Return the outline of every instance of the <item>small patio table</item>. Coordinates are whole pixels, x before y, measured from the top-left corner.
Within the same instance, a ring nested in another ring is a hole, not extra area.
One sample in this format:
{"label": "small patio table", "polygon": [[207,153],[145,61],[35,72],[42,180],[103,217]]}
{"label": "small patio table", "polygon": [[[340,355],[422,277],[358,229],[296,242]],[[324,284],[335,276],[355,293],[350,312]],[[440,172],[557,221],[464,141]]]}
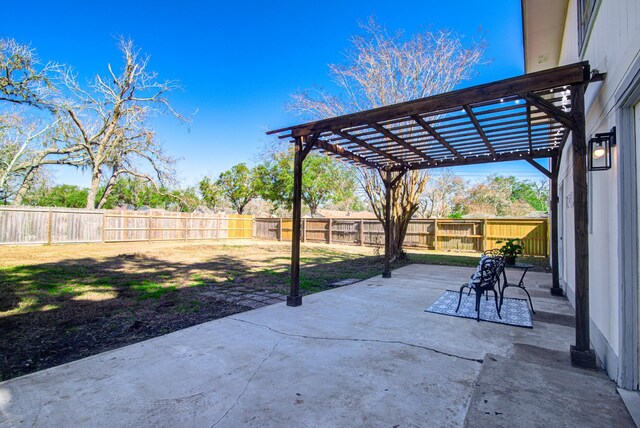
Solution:
{"label": "small patio table", "polygon": [[[533,307],[531,298],[524,284],[524,280],[525,276],[529,269],[535,266],[531,264],[517,263],[514,265],[509,265],[505,266],[505,270],[503,271],[504,281],[504,286],[500,290],[500,309],[501,309],[504,297],[504,293],[507,287],[515,287],[524,290],[527,295],[531,309],[532,313],[535,314]],[[506,274],[506,268],[514,268],[523,270],[523,272],[518,283],[512,283],[508,282]]]}

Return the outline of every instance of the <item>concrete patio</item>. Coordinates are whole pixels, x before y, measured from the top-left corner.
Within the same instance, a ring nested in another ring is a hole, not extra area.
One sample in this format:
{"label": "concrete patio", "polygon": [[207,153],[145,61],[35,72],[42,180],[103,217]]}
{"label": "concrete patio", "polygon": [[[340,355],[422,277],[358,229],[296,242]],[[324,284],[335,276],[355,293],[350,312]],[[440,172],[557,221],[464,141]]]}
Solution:
{"label": "concrete patio", "polygon": [[[58,367],[0,383],[0,425],[5,426],[149,426],[232,427],[435,426],[634,426],[614,386],[605,374],[570,368],[568,350],[574,339],[573,313],[566,299],[549,295],[550,275],[530,272],[526,277],[536,311],[533,330],[423,312],[446,289],[455,289],[473,272],[471,268],[413,265],[394,271],[392,279],[373,278],[355,284],[305,297],[301,307],[291,308],[281,303],[221,319]],[[523,297],[515,289],[508,296]]]}

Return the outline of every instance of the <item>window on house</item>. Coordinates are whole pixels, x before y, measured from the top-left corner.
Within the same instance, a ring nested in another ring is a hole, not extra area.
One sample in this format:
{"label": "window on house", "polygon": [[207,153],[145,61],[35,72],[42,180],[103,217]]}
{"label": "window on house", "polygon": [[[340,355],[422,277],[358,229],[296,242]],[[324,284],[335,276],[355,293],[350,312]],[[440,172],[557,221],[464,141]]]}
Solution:
{"label": "window on house", "polygon": [[579,52],[582,53],[587,41],[589,33],[595,19],[596,12],[601,0],[578,0],[577,4],[578,8],[578,42]]}

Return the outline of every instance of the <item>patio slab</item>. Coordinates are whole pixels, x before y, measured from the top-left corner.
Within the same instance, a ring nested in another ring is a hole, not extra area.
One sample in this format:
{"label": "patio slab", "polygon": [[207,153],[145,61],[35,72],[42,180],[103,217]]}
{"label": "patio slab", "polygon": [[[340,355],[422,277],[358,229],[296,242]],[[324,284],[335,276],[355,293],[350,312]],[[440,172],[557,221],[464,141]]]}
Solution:
{"label": "patio slab", "polygon": [[[550,275],[529,272],[527,286],[531,291],[536,312],[533,330],[423,312],[446,289],[454,289],[471,274],[471,268],[413,265],[394,271],[392,279],[375,278],[303,298],[303,306],[293,309],[281,303],[228,317],[64,365],[0,383],[0,423],[4,426],[204,426],[208,427],[265,426],[462,426],[487,354],[525,361],[531,354],[528,349],[548,350],[551,356],[566,351],[573,339],[572,312],[567,300],[549,295]],[[603,383],[603,376],[576,372],[587,389],[591,378]],[[576,419],[576,425],[593,426],[589,420]],[[605,379],[613,392],[615,385]],[[556,363],[568,365],[568,359]],[[607,399],[620,399],[615,394]]]}

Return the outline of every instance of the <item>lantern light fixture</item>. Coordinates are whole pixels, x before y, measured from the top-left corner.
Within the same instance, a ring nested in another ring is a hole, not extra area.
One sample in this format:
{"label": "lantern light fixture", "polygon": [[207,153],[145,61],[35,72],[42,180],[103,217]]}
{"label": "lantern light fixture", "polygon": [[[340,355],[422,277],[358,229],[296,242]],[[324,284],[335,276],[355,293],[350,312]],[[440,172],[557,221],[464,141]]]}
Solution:
{"label": "lantern light fixture", "polygon": [[616,129],[614,126],[609,133],[598,133],[588,141],[588,165],[590,171],[596,171],[607,170],[611,168],[611,153],[612,147],[616,145]]}

